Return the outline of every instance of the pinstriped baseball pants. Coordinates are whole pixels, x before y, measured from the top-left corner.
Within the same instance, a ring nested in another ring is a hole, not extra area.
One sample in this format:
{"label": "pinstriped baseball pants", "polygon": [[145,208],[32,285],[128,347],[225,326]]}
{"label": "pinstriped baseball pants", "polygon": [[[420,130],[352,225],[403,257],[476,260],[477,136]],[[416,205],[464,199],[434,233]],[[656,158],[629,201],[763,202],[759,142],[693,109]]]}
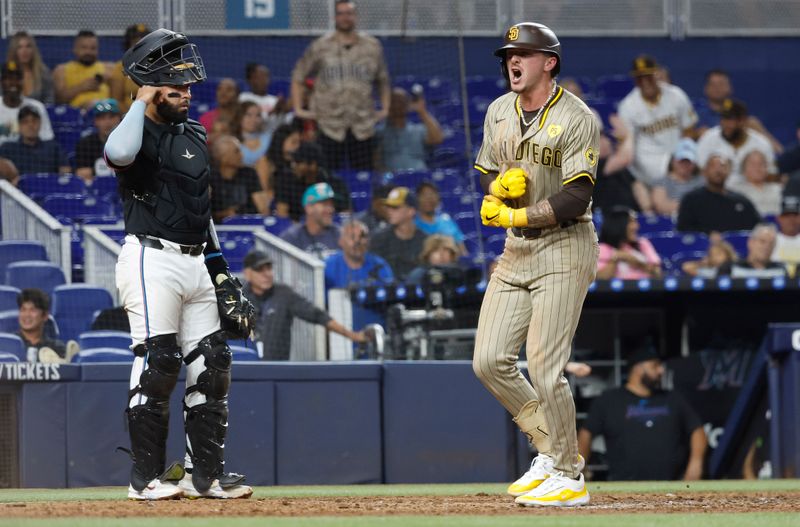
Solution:
{"label": "pinstriped baseball pants", "polygon": [[[530,240],[509,236],[495,271],[490,279],[482,304],[477,331],[473,362],[474,373],[484,385],[515,418],[529,401],[537,401],[548,441],[538,441],[537,451],[553,458],[555,469],[571,477],[578,477],[577,460],[578,455],[574,401],[563,371],[571,352],[571,345],[588,288],[595,276],[598,252],[596,233],[591,223],[581,223],[565,228],[548,230],[541,238]],[[522,343],[526,343],[530,382],[524,377],[517,364]],[[522,430],[533,440],[528,430]]]}

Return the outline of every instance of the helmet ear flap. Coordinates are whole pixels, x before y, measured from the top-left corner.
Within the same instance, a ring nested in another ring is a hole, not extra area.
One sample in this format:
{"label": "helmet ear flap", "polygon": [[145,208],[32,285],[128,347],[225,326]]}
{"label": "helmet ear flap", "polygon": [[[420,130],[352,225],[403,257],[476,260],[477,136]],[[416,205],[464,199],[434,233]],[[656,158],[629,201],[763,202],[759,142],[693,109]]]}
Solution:
{"label": "helmet ear flap", "polygon": [[511,87],[508,69],[506,63],[505,56],[500,61],[500,68],[503,79],[505,83],[506,89],[510,91]]}

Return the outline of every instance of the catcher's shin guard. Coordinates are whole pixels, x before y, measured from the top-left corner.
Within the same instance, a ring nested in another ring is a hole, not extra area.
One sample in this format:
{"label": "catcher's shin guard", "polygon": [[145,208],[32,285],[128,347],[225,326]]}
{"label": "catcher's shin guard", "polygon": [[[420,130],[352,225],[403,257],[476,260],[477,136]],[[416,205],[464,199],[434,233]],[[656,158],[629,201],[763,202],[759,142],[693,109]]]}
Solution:
{"label": "catcher's shin guard", "polygon": [[[164,471],[169,415],[169,397],[176,384],[181,365],[181,351],[174,333],[151,338],[134,348],[134,355],[145,358],[146,367],[140,376],[138,385],[129,392],[129,406],[126,410],[133,462],[131,474],[131,486],[138,491],[142,491],[151,481]],[[130,403],[139,393],[147,398],[143,403],[130,407]]]}
{"label": "catcher's shin guard", "polygon": [[184,360],[188,365],[202,355],[205,361],[205,370],[199,375],[195,386],[187,388],[187,395],[196,391],[206,396],[206,402],[192,407],[185,407],[185,420],[186,432],[189,442],[189,452],[192,462],[192,483],[198,491],[203,492],[209,489],[214,480],[223,475],[224,461],[224,442],[226,437],[228,412],[227,397],[230,384],[231,354],[227,344],[225,332],[220,330],[202,339],[197,346]]}

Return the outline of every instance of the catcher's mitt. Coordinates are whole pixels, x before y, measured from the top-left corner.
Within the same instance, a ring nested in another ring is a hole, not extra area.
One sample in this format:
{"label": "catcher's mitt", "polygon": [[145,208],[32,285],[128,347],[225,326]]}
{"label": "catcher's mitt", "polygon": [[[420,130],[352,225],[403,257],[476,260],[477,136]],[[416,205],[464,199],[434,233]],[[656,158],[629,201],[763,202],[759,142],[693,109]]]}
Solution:
{"label": "catcher's mitt", "polygon": [[239,280],[227,273],[217,275],[215,292],[217,297],[217,301],[222,329],[227,331],[231,337],[246,339],[251,335],[256,321],[256,312],[254,306],[242,293],[242,286]]}

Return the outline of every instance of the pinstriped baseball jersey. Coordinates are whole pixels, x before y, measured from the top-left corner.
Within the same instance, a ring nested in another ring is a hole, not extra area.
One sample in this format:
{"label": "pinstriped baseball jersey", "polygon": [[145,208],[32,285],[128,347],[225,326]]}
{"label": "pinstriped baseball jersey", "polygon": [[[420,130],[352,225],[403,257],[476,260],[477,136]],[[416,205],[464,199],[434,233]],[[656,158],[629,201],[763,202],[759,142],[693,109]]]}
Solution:
{"label": "pinstriped baseball jersey", "polygon": [[[546,199],[559,191],[563,185],[580,177],[588,177],[594,181],[599,153],[599,131],[596,120],[591,111],[581,100],[558,85],[553,95],[539,117],[523,135],[520,123],[521,109],[518,94],[510,92],[492,102],[485,117],[483,141],[476,160],[475,168],[484,173],[493,171],[501,173],[511,168],[518,167],[524,170],[527,175],[526,195],[514,201],[513,206],[517,208],[526,207]],[[577,220],[583,222],[591,221],[590,205]]]}
{"label": "pinstriped baseball jersey", "polygon": [[659,82],[661,92],[655,104],[645,101],[639,88],[635,88],[619,103],[618,114],[634,136],[634,160],[629,169],[637,179],[649,185],[664,177],[667,173],[669,160],[679,141],[684,130],[692,127],[697,121],[697,116],[687,95],[679,87]]}

